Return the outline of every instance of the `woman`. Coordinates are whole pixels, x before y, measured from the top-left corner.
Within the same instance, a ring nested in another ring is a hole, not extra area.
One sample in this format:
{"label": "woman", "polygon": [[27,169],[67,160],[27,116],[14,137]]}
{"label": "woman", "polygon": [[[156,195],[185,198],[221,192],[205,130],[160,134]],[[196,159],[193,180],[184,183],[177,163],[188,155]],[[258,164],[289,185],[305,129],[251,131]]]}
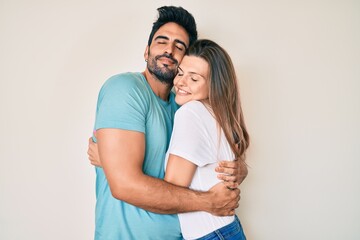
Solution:
{"label": "woman", "polygon": [[[227,160],[240,159],[240,164],[245,164],[245,152],[249,144],[249,136],[245,126],[241,107],[236,75],[231,59],[225,50],[211,40],[198,40],[189,48],[178,69],[178,73],[174,80],[174,87],[176,94],[175,102],[182,106],[175,114],[174,126],[168,151],[165,159],[166,171],[164,180],[179,186],[188,187],[195,190],[206,191],[219,182],[214,170],[221,160]],[[206,212],[178,213],[184,239],[246,239],[238,218],[235,216],[217,217]],[[96,144],[90,143],[89,154],[92,165],[100,165]],[[233,186],[231,182],[226,182],[226,186]]]}
{"label": "woman", "polygon": [[[175,101],[182,106],[175,114],[174,126],[166,160],[166,167],[165,180],[174,184],[197,190],[206,191],[218,182],[214,169],[221,159],[240,159],[245,165],[245,152],[249,145],[249,136],[245,126],[241,107],[236,75],[232,62],[226,51],[213,41],[207,40],[199,40],[189,48],[180,65],[174,83],[176,94]],[[236,216],[226,217],[218,217],[205,212],[179,213],[181,229],[184,239],[246,239],[239,220]]]}

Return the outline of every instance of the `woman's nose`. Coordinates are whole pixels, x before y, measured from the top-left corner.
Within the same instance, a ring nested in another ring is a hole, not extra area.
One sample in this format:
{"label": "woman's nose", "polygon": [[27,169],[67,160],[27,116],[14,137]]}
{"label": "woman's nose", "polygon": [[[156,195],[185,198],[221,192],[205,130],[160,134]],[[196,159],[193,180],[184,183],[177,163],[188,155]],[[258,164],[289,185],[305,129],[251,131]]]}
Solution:
{"label": "woman's nose", "polygon": [[177,75],[175,84],[179,86],[185,86],[186,82],[185,76],[184,75],[182,76],[178,76]]}

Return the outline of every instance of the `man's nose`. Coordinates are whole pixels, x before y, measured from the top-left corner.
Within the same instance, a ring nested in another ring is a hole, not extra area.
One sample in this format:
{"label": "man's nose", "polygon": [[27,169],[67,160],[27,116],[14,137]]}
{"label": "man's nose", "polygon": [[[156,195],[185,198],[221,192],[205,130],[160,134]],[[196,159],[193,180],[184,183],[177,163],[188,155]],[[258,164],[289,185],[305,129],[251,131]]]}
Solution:
{"label": "man's nose", "polygon": [[168,43],[166,46],[165,51],[167,54],[172,55],[173,51],[174,51],[174,47],[175,47],[172,43]]}

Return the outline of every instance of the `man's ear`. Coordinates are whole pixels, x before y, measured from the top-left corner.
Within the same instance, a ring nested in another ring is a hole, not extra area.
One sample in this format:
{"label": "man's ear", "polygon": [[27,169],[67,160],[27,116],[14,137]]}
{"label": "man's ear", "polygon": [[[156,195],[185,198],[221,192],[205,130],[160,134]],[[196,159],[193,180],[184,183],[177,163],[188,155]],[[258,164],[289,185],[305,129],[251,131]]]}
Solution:
{"label": "man's ear", "polygon": [[144,54],[144,58],[147,63],[148,59],[149,47],[147,44]]}

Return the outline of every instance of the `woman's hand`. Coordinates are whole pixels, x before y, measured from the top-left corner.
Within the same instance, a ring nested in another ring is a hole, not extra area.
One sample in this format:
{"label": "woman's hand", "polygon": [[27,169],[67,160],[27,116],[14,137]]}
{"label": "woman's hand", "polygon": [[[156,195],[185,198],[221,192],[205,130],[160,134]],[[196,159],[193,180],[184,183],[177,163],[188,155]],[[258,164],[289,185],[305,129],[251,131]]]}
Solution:
{"label": "woman's hand", "polygon": [[102,167],[98,151],[98,147],[97,143],[93,142],[93,140],[91,136],[89,139],[88,149],[87,154],[88,152],[88,159],[89,159],[91,164],[98,167]]}
{"label": "woman's hand", "polygon": [[248,173],[247,165],[242,161],[240,160],[237,160],[233,161],[220,161],[218,167],[214,170],[219,173],[218,176],[219,179],[224,181],[225,186],[229,188],[230,189],[234,189],[238,187],[243,181],[246,177]]}

